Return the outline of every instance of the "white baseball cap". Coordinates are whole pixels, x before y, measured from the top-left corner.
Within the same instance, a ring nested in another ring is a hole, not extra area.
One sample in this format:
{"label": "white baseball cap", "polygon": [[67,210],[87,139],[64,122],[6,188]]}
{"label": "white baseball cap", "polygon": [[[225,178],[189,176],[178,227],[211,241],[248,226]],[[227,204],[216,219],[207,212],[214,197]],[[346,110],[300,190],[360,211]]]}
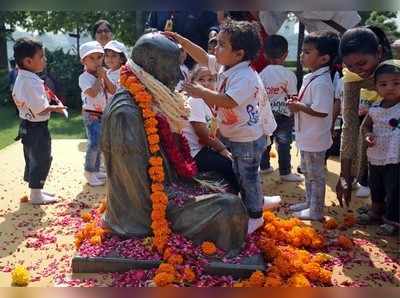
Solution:
{"label": "white baseball cap", "polygon": [[96,41],[89,41],[91,42],[87,42],[81,45],[79,49],[80,58],[83,59],[90,54],[95,53],[100,53],[104,54],[104,50],[100,43]]}
{"label": "white baseball cap", "polygon": [[115,40],[111,40],[104,46],[104,50],[106,50],[108,49],[118,53],[122,53],[124,54],[126,58],[128,58],[127,51],[127,49],[124,44]]}

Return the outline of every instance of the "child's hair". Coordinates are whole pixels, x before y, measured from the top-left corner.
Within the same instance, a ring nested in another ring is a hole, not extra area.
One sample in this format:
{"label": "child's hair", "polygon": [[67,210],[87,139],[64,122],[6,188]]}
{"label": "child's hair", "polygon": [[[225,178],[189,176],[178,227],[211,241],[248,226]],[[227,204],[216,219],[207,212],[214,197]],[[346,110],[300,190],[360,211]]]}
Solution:
{"label": "child's hair", "polygon": [[321,30],[323,31],[318,31],[312,32],[304,38],[304,44],[313,44],[321,56],[322,55],[329,55],[330,59],[327,65],[331,67],[335,64],[336,58],[338,54],[339,44],[339,38],[337,34],[333,32],[329,31]]}
{"label": "child's hair", "polygon": [[244,50],[243,61],[248,60],[253,60],[256,58],[259,51],[261,47],[261,39],[259,33],[257,24],[246,21],[235,21],[229,19],[222,24],[220,32],[227,32],[230,36],[230,41],[232,49],[236,51],[240,50]]}
{"label": "child's hair", "polygon": [[106,20],[100,19],[102,20],[98,20],[93,26],[92,31],[92,38],[95,38],[96,32],[99,27],[103,24],[107,26],[110,31],[112,32],[112,27],[110,23]]}
{"label": "child's hair", "polygon": [[208,44],[208,46],[213,46],[214,48],[217,44],[217,40],[214,36],[213,38],[209,39]]}
{"label": "child's hair", "polygon": [[359,27],[350,29],[346,31],[343,35],[341,39],[340,46],[340,53],[341,57],[356,53],[369,54],[375,55],[378,51],[379,46],[381,46],[383,51],[383,55],[382,60],[391,59],[392,57],[392,53],[390,43],[385,34],[379,27],[373,26],[368,26],[366,27]]}
{"label": "child's hair", "polygon": [[[377,67],[375,71],[374,76],[375,82],[381,74],[395,74],[400,75],[400,65],[397,65],[389,63],[382,63]],[[388,62],[390,62],[389,60]]]}
{"label": "child's hair", "polygon": [[19,68],[23,68],[23,60],[28,57],[29,58],[33,58],[33,57],[38,50],[43,49],[43,46],[41,42],[32,38],[28,37],[22,37],[24,38],[19,38],[15,43],[13,48],[14,50],[14,57],[15,61]]}
{"label": "child's hair", "polygon": [[198,79],[201,72],[204,71],[209,71],[211,75],[211,71],[207,68],[209,67],[203,65],[197,64],[196,64],[191,71],[190,76],[190,80],[192,83]]}
{"label": "child's hair", "polygon": [[288,51],[288,42],[283,36],[279,35],[270,35],[266,38],[265,43],[265,54],[266,54],[268,58],[277,59],[283,57]]}

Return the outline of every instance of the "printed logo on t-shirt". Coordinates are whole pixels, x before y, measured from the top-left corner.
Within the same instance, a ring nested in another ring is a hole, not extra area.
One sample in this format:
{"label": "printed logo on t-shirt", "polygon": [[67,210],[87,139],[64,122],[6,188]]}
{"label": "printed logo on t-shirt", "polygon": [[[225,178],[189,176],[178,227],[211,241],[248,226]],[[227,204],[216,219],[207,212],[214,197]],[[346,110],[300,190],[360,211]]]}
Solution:
{"label": "printed logo on t-shirt", "polygon": [[259,119],[259,113],[258,109],[257,109],[252,105],[250,104],[246,106],[246,109],[249,116],[249,120],[247,122],[248,125],[251,126],[252,126],[258,123]]}

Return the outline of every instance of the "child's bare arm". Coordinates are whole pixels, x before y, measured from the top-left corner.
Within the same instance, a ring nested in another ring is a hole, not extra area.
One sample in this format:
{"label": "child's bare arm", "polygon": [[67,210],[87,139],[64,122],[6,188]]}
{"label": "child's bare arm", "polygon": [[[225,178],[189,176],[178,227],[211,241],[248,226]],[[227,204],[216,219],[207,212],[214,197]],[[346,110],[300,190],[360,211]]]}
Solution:
{"label": "child's bare arm", "polygon": [[203,65],[208,65],[208,55],[206,51],[204,49],[192,42],[188,39],[174,32],[167,31],[162,33],[168,37],[170,37],[177,41],[182,47],[198,64]]}
{"label": "child's bare arm", "polygon": [[95,97],[101,92],[102,88],[101,81],[98,79],[96,79],[95,83],[89,88],[84,91],[84,95],[85,94],[91,97]]}
{"label": "child's bare arm", "polygon": [[64,105],[60,104],[58,105],[50,105],[38,114],[40,115],[44,115],[48,113],[55,112],[60,113],[62,114],[66,108]]}
{"label": "child's bare arm", "polygon": [[301,111],[307,114],[312,116],[317,117],[323,118],[328,116],[328,114],[319,112],[316,111],[302,103],[298,101],[288,101],[288,106],[291,111],[295,113]]}
{"label": "child's bare arm", "polygon": [[225,94],[222,94],[212,90],[206,88],[198,84],[184,83],[184,89],[188,94],[188,95],[193,97],[202,98],[206,103],[210,105],[214,105],[218,107],[227,108],[233,108],[239,105],[232,99],[232,98]]}

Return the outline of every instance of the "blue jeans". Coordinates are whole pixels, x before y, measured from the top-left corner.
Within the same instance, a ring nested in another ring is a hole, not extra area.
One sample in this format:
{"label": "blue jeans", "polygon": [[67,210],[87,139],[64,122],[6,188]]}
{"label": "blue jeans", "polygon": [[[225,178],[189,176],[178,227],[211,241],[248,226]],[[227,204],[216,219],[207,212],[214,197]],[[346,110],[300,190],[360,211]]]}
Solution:
{"label": "blue jeans", "polygon": [[101,153],[100,149],[101,127],[101,117],[95,116],[83,111],[83,118],[87,137],[88,141],[87,145],[85,161],[84,169],[88,172],[98,172],[100,167],[100,153]]}
{"label": "blue jeans", "polygon": [[[293,118],[282,115],[275,115],[275,119],[277,123],[277,127],[273,134],[271,140],[274,141],[275,140],[277,144],[278,157],[279,169],[280,175],[287,175],[291,173],[291,157],[290,152],[291,148],[291,144],[293,140],[293,133],[292,135],[293,127]],[[270,158],[269,156],[272,145],[267,148],[262,156],[260,167],[262,170],[266,169],[270,167]]]}
{"label": "blue jeans", "polygon": [[263,195],[261,187],[261,179],[259,169],[262,154],[266,147],[266,137],[263,136],[256,140],[251,142],[234,142],[224,139],[222,140],[231,151],[233,158],[233,170],[239,183],[241,197],[247,209],[250,218],[259,218],[262,216],[263,208]]}

